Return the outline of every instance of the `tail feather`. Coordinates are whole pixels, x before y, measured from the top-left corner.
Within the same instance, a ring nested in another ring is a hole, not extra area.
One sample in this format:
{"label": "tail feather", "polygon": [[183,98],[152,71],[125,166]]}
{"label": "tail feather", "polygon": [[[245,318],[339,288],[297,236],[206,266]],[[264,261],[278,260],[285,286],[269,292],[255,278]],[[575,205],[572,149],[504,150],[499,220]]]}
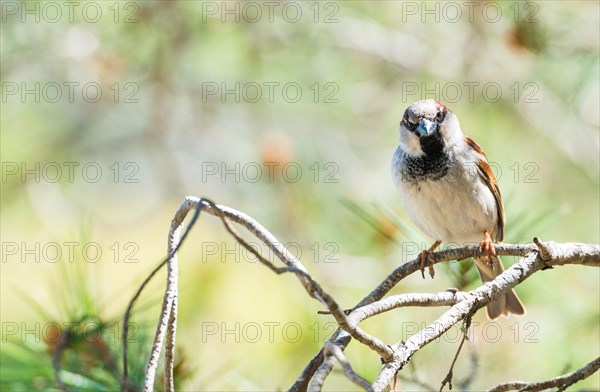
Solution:
{"label": "tail feather", "polygon": [[512,290],[505,295],[506,303],[506,307],[507,313],[505,314],[512,313],[518,315],[525,315],[525,310],[524,306],[514,291],[514,290],[510,289]]}
{"label": "tail feather", "polygon": [[[522,315],[525,314],[525,309],[522,303],[517,296],[513,289],[491,302],[487,306],[487,313],[489,318],[493,320],[501,315],[507,316],[511,313],[518,315]],[[505,270],[499,257],[495,256],[490,256],[490,262],[485,258],[475,258],[475,263],[479,272],[482,282],[486,283],[492,280]]]}

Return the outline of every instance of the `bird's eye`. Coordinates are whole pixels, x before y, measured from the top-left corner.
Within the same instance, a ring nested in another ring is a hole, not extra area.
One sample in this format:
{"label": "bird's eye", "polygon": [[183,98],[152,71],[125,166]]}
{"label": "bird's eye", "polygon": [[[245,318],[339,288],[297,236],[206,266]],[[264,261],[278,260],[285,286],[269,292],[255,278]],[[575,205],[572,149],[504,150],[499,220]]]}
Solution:
{"label": "bird's eye", "polygon": [[408,118],[408,122],[412,125],[416,125],[417,124],[413,119],[413,118],[409,116]]}
{"label": "bird's eye", "polygon": [[438,113],[437,111],[436,120],[439,122],[443,121],[445,117],[445,113],[443,111],[439,111]]}

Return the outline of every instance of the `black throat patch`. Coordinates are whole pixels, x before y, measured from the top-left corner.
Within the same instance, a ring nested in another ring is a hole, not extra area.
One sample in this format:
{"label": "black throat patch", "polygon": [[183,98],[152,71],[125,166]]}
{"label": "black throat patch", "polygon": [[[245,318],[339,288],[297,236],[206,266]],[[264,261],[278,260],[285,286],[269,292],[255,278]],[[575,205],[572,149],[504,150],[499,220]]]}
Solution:
{"label": "black throat patch", "polygon": [[444,150],[444,144],[440,134],[437,132],[428,137],[424,137],[420,138],[421,147],[425,155],[418,157],[412,157],[406,154],[403,159],[405,164],[403,165],[402,174],[407,180],[416,181],[428,179],[435,180],[442,178],[448,173],[452,159],[448,150]]}

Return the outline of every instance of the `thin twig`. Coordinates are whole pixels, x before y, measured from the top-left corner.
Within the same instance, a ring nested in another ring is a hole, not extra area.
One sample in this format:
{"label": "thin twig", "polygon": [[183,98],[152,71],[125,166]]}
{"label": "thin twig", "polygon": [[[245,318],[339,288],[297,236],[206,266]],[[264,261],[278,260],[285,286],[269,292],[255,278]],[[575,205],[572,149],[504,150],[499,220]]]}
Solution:
{"label": "thin twig", "polygon": [[[171,223],[168,240],[168,253],[171,257],[167,258],[167,280],[163,303],[153,343],[150,357],[147,363],[144,384],[144,392],[150,392],[154,390],[154,382],[163,342],[166,335],[166,350],[164,372],[165,391],[174,392],[174,382],[173,377],[175,342],[175,338],[177,307],[178,264],[177,257],[177,251],[198,219],[203,205],[201,201],[194,203],[186,198],[176,213]],[[183,228],[183,222],[188,213],[194,207],[195,212],[188,228],[180,239],[180,235]]]}
{"label": "thin twig", "polygon": [[[128,378],[128,339],[129,321],[131,317],[131,313],[134,305],[140,296],[143,290],[157,273],[164,267],[179,249],[183,243],[191,229],[194,225],[200,214],[201,210],[201,204],[197,204],[196,210],[188,227],[184,233],[181,239],[175,247],[159,265],[151,272],[140,286],[130,301],[125,312],[122,332],[123,360],[123,374],[121,382],[121,391],[129,391]],[[184,206],[185,200],[180,207],[180,211]],[[186,211],[181,220],[185,217]],[[180,214],[176,214],[177,218]]]}
{"label": "thin twig", "polygon": [[177,321],[177,314],[178,300],[177,295],[173,299],[173,301],[167,327],[167,333],[165,347],[165,361],[164,378],[165,390],[170,391],[175,391],[174,378],[175,346]]}
{"label": "thin twig", "polygon": [[[416,370],[415,361],[413,360],[409,362],[409,366],[411,374],[411,377],[404,376],[397,373],[397,377],[401,380],[406,381],[419,386],[424,390],[431,391],[435,390],[435,388],[424,381],[419,377]],[[395,378],[394,379],[394,386],[395,384]],[[394,390],[396,389],[391,389]]]}
{"label": "thin twig", "polygon": [[542,382],[525,382],[519,381],[504,383],[498,385],[489,390],[491,392],[498,392],[515,390],[524,391],[539,391],[555,387],[560,391],[564,390],[575,383],[588,377],[597,372],[600,368],[600,357],[599,357],[577,370]]}
{"label": "thin twig", "polygon": [[[239,236],[237,232],[227,221],[221,207],[209,202],[211,208],[221,220],[230,234],[243,246],[275,273],[279,274],[287,272],[292,272],[297,275],[304,286],[308,294],[314,297],[327,306],[328,310],[334,317],[339,326],[349,333],[354,338],[367,346],[379,354],[386,361],[391,359],[393,355],[393,350],[387,345],[378,339],[368,334],[347,318],[345,313],[333,298],[327,293],[321,287],[304,268],[298,269],[292,263],[288,263],[294,267],[282,268],[278,268],[259,254],[255,249]],[[266,229],[259,229],[254,226],[255,231],[262,231],[266,232]],[[248,222],[242,220],[241,223]],[[236,216],[241,217],[237,213]],[[301,265],[299,261],[296,263]]]}
{"label": "thin twig", "polygon": [[442,380],[441,385],[439,392],[442,392],[445,385],[448,384],[450,390],[452,390],[452,386],[453,370],[458,357],[460,353],[464,343],[467,338],[468,334],[468,330],[471,324],[471,316],[465,318],[464,323],[463,336],[459,345],[456,352],[446,377]]}
{"label": "thin twig", "polygon": [[470,294],[463,292],[446,291],[438,293],[408,293],[391,296],[356,309],[351,312],[348,317],[352,322],[357,323],[361,322],[368,318],[397,308],[413,306],[426,307],[450,306],[455,304],[466,298]]}
{"label": "thin twig", "polygon": [[372,392],[372,389],[369,383],[363,378],[359,376],[355,373],[347,359],[340,348],[334,344],[328,343],[325,347],[325,353],[333,355],[341,365],[347,378],[355,384],[359,386],[368,392]]}
{"label": "thin twig", "polygon": [[470,363],[469,372],[464,378],[459,381],[460,390],[469,390],[471,384],[474,380],[477,374],[479,367],[479,356],[478,352],[474,343],[469,345],[470,351]]}
{"label": "thin twig", "polygon": [[[323,362],[319,368],[316,371],[308,387],[308,392],[321,392],[324,382],[326,378],[330,373],[334,366],[337,361],[335,357],[331,355],[324,355],[325,357]],[[325,348],[322,350],[325,351]]]}

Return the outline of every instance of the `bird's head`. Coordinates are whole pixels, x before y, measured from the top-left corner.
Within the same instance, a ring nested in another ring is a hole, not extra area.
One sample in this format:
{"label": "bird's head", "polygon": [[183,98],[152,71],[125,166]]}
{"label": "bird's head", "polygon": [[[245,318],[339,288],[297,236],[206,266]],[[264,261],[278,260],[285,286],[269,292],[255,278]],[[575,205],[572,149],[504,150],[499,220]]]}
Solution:
{"label": "bird's head", "polygon": [[457,117],[444,104],[432,99],[426,99],[411,104],[405,111],[400,126],[400,144],[403,150],[410,155],[417,156],[425,155],[437,152],[446,147],[450,147],[455,144],[459,143],[464,137],[460,128]]}

